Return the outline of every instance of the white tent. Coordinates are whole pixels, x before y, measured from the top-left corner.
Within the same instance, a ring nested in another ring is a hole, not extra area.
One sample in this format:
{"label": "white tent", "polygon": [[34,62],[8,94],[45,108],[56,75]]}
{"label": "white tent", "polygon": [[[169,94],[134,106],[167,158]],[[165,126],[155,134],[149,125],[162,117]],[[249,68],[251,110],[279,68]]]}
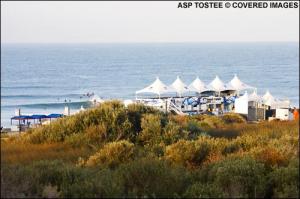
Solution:
{"label": "white tent", "polygon": [[264,103],[268,101],[269,102],[276,100],[274,98],[268,90],[267,90],[265,94],[264,94],[262,98]]}
{"label": "white tent", "polygon": [[176,80],[169,86],[174,89],[175,91],[176,89],[177,94],[181,97],[183,93],[189,92],[190,91],[186,84],[181,80],[179,76],[177,76]]}
{"label": "white tent", "polygon": [[200,77],[196,77],[196,78],[188,87],[190,91],[201,93],[202,92],[207,91],[210,89],[198,78]]}
{"label": "white tent", "polygon": [[261,97],[258,95],[257,94],[256,90],[254,90],[253,93],[250,94],[248,98],[249,101],[252,101],[257,102],[261,100]]}
{"label": "white tent", "polygon": [[226,84],[226,87],[233,90],[239,91],[247,89],[251,89],[255,88],[251,86],[244,83],[240,80],[236,74],[235,74],[232,80]]}
{"label": "white tent", "polygon": [[166,85],[157,77],[155,81],[150,85],[146,87],[145,88],[135,92],[137,93],[135,94],[146,93],[151,93],[156,94],[160,97],[161,94],[170,93],[174,93],[177,91],[172,88]]}
{"label": "white tent", "polygon": [[288,100],[277,100],[279,99],[275,100],[275,103],[271,105],[271,108],[277,109],[284,108],[290,108],[290,101]]}
{"label": "white tent", "polygon": [[288,100],[283,100],[275,99],[268,90],[262,98],[263,98],[263,104],[270,106],[272,109],[281,108],[289,108],[290,106],[290,101]]}
{"label": "white tent", "polygon": [[211,82],[210,83],[208,86],[209,90],[214,90],[212,91],[220,92],[226,90],[228,90],[225,84],[220,79],[217,75],[214,80]]}
{"label": "white tent", "polygon": [[274,97],[270,97],[265,100],[263,100],[263,104],[270,106],[272,106],[276,104],[276,101]]}
{"label": "white tent", "polygon": [[272,98],[268,98],[264,103],[264,104],[269,106],[273,109],[282,108],[289,108],[290,106],[290,101],[288,100],[281,100]]}
{"label": "white tent", "polygon": [[246,114],[248,114],[248,105],[249,97],[246,91],[244,95],[240,97],[235,100],[235,113]]}

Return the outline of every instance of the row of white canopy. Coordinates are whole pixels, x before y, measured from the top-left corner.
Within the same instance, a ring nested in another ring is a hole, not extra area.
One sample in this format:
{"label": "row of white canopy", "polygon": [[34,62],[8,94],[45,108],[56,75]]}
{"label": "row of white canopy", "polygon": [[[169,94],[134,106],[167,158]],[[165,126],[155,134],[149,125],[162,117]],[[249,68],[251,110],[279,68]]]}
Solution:
{"label": "row of white canopy", "polygon": [[271,107],[271,109],[290,108],[290,101],[288,100],[282,100],[276,99],[272,96],[270,92],[268,90],[261,98],[258,94],[257,96],[256,89],[252,94],[248,95],[246,90],[244,95],[240,97],[235,100],[235,110],[233,110],[237,113],[244,114],[248,114],[248,109],[249,103],[247,102],[256,102],[256,105],[261,104],[266,105]]}
{"label": "row of white canopy", "polygon": [[169,86],[168,86],[161,81],[157,76],[157,78],[152,84],[138,91],[136,91],[136,94],[145,93],[151,93],[159,95],[167,93],[176,93],[180,96],[181,96],[185,93],[194,92],[201,93],[206,91],[210,91],[219,92],[229,90],[239,91],[247,89],[255,89],[255,87],[253,87],[244,83],[238,78],[236,74],[235,74],[232,80],[225,84],[217,75],[214,80],[207,85],[203,82],[198,77],[189,85],[187,86],[177,75],[177,79]]}
{"label": "row of white canopy", "polygon": [[279,108],[285,107],[285,108],[290,106],[290,101],[288,100],[283,100],[275,99],[268,90],[262,97],[258,95],[257,94],[255,89],[252,94],[248,95],[246,92],[241,98],[247,98],[247,101],[252,101],[257,102],[270,106],[274,108],[281,107]]}

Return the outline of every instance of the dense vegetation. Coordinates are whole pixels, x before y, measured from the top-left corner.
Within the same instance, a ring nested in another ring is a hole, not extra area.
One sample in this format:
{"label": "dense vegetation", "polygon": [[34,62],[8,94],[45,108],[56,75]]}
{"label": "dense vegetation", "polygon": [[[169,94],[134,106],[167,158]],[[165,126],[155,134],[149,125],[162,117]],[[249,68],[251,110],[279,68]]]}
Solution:
{"label": "dense vegetation", "polygon": [[201,115],[195,116],[181,116],[169,114],[165,114],[151,108],[140,105],[131,105],[126,108],[118,101],[111,101],[94,108],[66,118],[59,119],[50,125],[30,130],[26,134],[1,140],[1,197],[177,197],[280,197],[298,197],[299,191],[299,160],[298,121],[279,122],[279,121],[248,124],[241,115],[231,114],[219,117]]}

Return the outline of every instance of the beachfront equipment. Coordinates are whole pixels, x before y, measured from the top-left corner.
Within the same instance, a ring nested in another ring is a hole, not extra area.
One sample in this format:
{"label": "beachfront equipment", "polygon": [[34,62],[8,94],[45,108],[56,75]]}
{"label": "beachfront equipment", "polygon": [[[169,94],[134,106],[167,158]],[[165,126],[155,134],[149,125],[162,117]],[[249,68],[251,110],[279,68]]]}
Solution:
{"label": "beachfront equipment", "polygon": [[190,91],[199,93],[207,91],[209,91],[209,88],[198,78],[200,77],[196,77],[196,78],[188,87]]}
{"label": "beachfront equipment", "polygon": [[226,86],[228,89],[229,90],[234,90],[240,92],[238,91],[249,89],[253,89],[255,88],[251,86],[242,82],[235,73],[234,76],[232,80],[226,84]]}
{"label": "beachfront equipment", "polygon": [[169,86],[174,89],[175,89],[175,90],[179,96],[180,97],[182,97],[183,94],[188,92],[190,91],[186,84],[181,80],[179,76],[177,76],[176,80]]}
{"label": "beachfront equipment", "polygon": [[143,89],[136,91],[136,94],[147,93],[154,94],[158,95],[159,99],[162,94],[171,93],[176,93],[176,90],[166,85],[157,77],[155,81],[150,85],[146,87]]}
{"label": "beachfront equipment", "polygon": [[209,90],[215,91],[216,92],[220,92],[226,90],[230,90],[232,89],[228,89],[221,79],[217,76],[216,76],[214,80],[211,82],[210,83],[208,86]]}

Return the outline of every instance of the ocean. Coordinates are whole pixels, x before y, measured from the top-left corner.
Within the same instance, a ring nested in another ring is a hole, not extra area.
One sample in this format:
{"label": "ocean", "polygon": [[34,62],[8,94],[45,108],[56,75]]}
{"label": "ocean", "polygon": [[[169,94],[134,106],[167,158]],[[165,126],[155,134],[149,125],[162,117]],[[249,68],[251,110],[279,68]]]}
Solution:
{"label": "ocean", "polygon": [[217,75],[226,83],[232,79],[235,73],[244,82],[258,88],[258,94],[263,95],[267,89],[277,98],[287,98],[291,100],[293,106],[299,107],[299,46],[298,42],[258,43],[153,43],[93,44],[1,44],[1,126],[10,127],[10,119],[15,113],[15,108],[21,108],[21,114],[37,114],[62,113],[65,105],[70,103],[72,112],[78,110],[88,98],[82,94],[93,93],[105,99],[134,99],[135,91],[143,88],[153,82],[158,75],[165,84],[171,84],[179,75],[186,84],[190,84],[197,76],[207,84]]}

